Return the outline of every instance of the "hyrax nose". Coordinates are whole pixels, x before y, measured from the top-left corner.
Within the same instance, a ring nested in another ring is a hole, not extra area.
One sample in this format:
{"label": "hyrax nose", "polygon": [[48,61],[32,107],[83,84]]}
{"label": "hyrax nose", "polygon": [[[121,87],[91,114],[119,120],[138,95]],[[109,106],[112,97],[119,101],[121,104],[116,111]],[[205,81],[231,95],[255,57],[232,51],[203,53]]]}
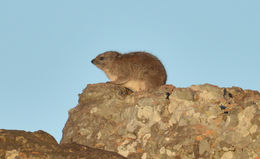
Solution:
{"label": "hyrax nose", "polygon": [[94,59],[90,61],[92,62],[90,63],[94,63]]}

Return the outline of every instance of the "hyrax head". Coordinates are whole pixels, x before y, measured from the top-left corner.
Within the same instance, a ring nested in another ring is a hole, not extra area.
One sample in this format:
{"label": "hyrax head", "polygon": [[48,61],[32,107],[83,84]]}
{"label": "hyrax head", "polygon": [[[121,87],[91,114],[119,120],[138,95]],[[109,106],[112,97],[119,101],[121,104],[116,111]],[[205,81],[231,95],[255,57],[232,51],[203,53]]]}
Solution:
{"label": "hyrax head", "polygon": [[117,57],[121,55],[121,54],[115,51],[109,51],[105,52],[101,54],[99,54],[96,58],[91,61],[91,62],[99,68],[101,69],[105,68],[105,67],[113,62]]}

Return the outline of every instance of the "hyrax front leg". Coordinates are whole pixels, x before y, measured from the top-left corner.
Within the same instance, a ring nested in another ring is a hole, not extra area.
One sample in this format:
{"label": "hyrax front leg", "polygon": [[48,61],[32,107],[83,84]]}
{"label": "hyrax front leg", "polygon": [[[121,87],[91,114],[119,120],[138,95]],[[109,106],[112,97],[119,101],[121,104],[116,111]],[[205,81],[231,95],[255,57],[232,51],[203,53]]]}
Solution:
{"label": "hyrax front leg", "polygon": [[118,77],[116,80],[108,82],[108,83],[119,84],[117,85],[122,85],[129,81],[130,80],[126,77]]}

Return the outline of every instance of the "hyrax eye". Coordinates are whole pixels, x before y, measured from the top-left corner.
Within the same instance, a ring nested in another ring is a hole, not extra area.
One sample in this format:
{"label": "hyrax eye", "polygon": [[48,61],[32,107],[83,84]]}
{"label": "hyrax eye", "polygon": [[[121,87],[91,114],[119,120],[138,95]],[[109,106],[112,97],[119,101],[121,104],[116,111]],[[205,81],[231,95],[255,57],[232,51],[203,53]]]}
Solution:
{"label": "hyrax eye", "polygon": [[100,57],[99,60],[104,60],[104,57]]}

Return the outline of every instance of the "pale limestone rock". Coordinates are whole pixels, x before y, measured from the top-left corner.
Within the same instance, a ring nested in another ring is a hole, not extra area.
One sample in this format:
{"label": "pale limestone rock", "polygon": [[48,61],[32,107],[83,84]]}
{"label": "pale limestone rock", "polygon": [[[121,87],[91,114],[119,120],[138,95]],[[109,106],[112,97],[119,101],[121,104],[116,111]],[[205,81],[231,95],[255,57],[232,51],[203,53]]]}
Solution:
{"label": "pale limestone rock", "polygon": [[222,159],[233,159],[234,155],[234,153],[230,151],[226,152],[225,152],[221,158]]}
{"label": "pale limestone rock", "polygon": [[256,156],[260,158],[260,131],[259,127],[260,123],[260,101],[260,96],[259,92],[247,90],[243,90],[237,87],[227,88],[221,88],[209,84],[201,85],[194,85],[189,88],[158,89],[151,91],[133,93],[122,87],[110,84],[97,84],[95,85],[89,85],[79,96],[79,104],[69,112],[69,118],[63,131],[63,137],[60,143],[69,143],[74,142],[83,144],[92,147],[116,152],[130,159],[140,159],[161,158],[165,159],[178,158],[186,159],[208,158],[237,159],[251,158]]}

